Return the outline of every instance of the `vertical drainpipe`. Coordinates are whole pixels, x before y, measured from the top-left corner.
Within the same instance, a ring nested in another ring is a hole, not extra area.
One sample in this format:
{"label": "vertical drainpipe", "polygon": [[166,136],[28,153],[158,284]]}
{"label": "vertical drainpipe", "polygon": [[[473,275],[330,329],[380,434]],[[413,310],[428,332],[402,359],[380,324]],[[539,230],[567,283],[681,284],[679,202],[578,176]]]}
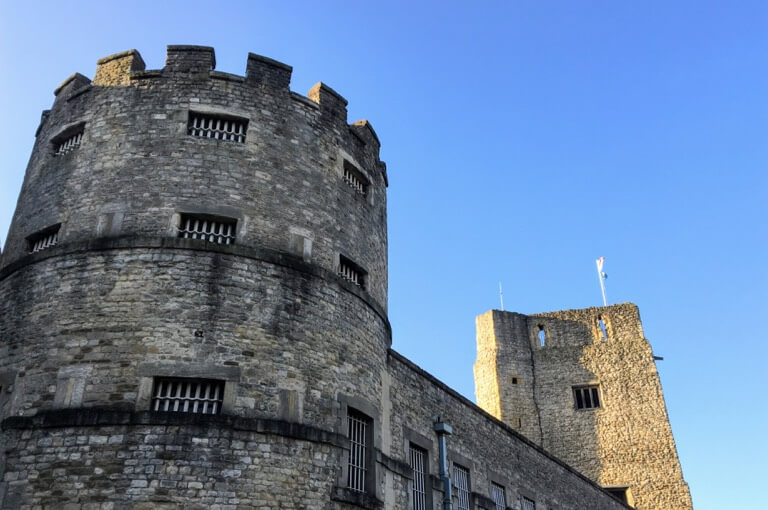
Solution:
{"label": "vertical drainpipe", "polygon": [[440,472],[440,476],[443,482],[443,510],[452,510],[452,505],[451,482],[448,472],[447,453],[447,444],[446,446],[447,436],[452,435],[452,427],[448,424],[441,421],[440,417],[437,417],[433,427],[438,436],[439,454]]}

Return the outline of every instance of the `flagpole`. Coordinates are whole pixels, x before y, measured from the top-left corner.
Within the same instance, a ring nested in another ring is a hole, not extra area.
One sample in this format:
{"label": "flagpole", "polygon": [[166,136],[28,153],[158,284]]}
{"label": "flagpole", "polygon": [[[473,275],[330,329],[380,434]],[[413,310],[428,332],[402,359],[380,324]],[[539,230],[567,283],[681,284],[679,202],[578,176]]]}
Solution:
{"label": "flagpole", "polygon": [[607,302],[605,289],[604,280],[601,264],[601,259],[605,260],[601,257],[602,258],[596,260],[597,271],[600,284],[603,302],[603,306],[607,308]]}
{"label": "flagpole", "polygon": [[499,285],[499,291],[500,297],[501,311],[504,311],[503,297],[502,284],[500,280]]}

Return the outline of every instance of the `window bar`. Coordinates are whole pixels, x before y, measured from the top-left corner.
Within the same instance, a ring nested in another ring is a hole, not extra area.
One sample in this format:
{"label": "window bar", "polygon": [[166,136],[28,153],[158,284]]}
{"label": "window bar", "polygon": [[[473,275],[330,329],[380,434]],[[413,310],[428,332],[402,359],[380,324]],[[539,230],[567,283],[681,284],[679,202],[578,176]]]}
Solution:
{"label": "window bar", "polygon": [[31,252],[34,253],[39,251],[56,245],[58,235],[58,231],[55,231],[40,238],[35,241],[32,248]]}
{"label": "window bar", "polygon": [[192,405],[192,412],[194,413],[198,413],[198,410],[201,396],[200,394],[201,388],[201,384],[196,384],[194,390],[194,395]]}
{"label": "window bar", "polygon": [[455,483],[457,490],[457,510],[470,510],[469,485],[469,473],[465,468],[455,465],[454,466],[454,473]]}
{"label": "window bar", "polygon": [[349,488],[361,492],[365,492],[366,456],[366,449],[365,440],[367,423],[359,417],[350,414],[348,417],[349,425],[348,423],[350,446],[348,484]]}
{"label": "window bar", "polygon": [[425,455],[423,451],[412,446],[410,449],[411,465],[413,472],[413,510],[426,510],[425,483],[425,470],[424,466],[425,460]]}
{"label": "window bar", "polygon": [[505,491],[504,487],[492,482],[492,498],[495,504],[496,510],[506,510],[506,504]]}

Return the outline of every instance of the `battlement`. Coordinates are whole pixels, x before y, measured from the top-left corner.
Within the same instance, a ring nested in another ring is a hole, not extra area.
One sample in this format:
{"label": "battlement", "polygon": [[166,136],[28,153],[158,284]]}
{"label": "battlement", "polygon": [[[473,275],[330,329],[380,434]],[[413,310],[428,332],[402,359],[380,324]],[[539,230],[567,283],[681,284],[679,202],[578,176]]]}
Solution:
{"label": "battlement", "polygon": [[509,332],[509,338],[528,339],[533,347],[545,345],[549,347],[572,345],[584,345],[595,342],[644,340],[644,336],[638,308],[634,303],[624,303],[603,307],[593,307],[582,309],[573,309],[526,315],[517,313],[494,310],[478,317],[478,324],[487,323],[497,330]]}
{"label": "battlement", "polygon": [[538,334],[539,326],[544,326],[546,336],[551,337],[551,341],[555,342],[561,339],[569,343],[578,342],[582,339],[602,340],[625,339],[644,339],[643,331],[638,308],[634,303],[623,303],[602,307],[593,307],[582,309],[563,310],[530,315],[530,321],[534,323],[534,333]]}
{"label": "battlement", "polygon": [[[64,81],[54,92],[57,102],[70,99],[77,93],[82,93],[85,87],[127,87],[151,80],[163,79],[200,80],[222,80],[242,83],[246,86],[262,89],[269,89],[270,93],[306,104],[310,102],[318,106],[322,114],[342,122],[347,123],[347,100],[328,85],[319,82],[311,88],[305,97],[290,91],[292,67],[281,62],[253,53],[248,53],[245,76],[216,71],[215,51],[212,47],[188,45],[168,45],[165,64],[162,69],[148,70],[140,53],[134,49],[113,54],[98,60],[96,72],[93,81],[81,74],[75,73]],[[378,150],[381,144],[367,120],[360,120],[350,125],[350,130],[364,142]]]}

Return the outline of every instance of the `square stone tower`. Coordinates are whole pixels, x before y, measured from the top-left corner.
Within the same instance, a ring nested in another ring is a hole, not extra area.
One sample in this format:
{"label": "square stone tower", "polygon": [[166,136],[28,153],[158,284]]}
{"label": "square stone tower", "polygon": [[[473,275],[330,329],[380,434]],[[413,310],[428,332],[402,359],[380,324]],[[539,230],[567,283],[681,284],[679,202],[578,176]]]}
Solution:
{"label": "square stone tower", "polygon": [[638,310],[634,304],[627,303],[605,307],[527,315],[493,310],[477,317],[477,360],[474,367],[477,402],[482,408],[540,445],[635,508],[645,510],[692,509],[692,503],[688,487],[683,478],[651,346],[644,336]]}

